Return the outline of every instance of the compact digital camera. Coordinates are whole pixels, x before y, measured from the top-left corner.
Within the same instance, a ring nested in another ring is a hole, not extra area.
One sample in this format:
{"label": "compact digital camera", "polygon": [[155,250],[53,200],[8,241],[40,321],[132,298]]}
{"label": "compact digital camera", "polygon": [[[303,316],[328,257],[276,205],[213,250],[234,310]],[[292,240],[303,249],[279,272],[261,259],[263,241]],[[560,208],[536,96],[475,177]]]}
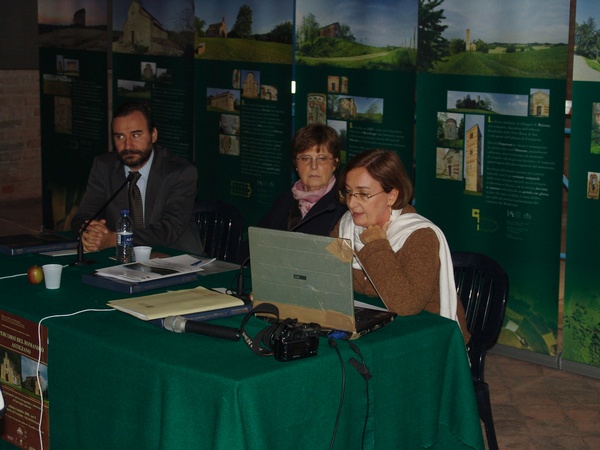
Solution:
{"label": "compact digital camera", "polygon": [[319,342],[320,325],[315,323],[305,324],[298,324],[294,321],[285,321],[277,331],[273,333],[271,340],[271,347],[274,353],[275,359],[283,362],[317,355]]}

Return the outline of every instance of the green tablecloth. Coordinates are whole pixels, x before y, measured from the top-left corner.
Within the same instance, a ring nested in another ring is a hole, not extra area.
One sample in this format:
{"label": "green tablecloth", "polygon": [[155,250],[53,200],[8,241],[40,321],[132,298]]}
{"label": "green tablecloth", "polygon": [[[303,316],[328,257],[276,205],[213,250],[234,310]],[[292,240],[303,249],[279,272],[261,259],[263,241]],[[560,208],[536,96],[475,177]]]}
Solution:
{"label": "green tablecloth", "polygon": [[[255,355],[243,343],[190,334],[173,334],[118,311],[85,313],[67,318],[53,318],[43,321],[49,332],[48,364],[50,411],[50,448],[55,450],[84,449],[237,449],[328,448],[333,436],[342,388],[342,366],[334,349],[322,338],[318,356],[286,363]],[[360,449],[366,413],[365,449],[484,448],[468,364],[460,331],[454,322],[425,312],[413,317],[400,317],[391,324],[356,341],[373,376],[368,385],[347,360],[358,357],[344,341],[337,342],[345,365],[344,401],[335,440],[335,449]],[[106,302],[125,295],[81,284],[81,275],[109,262],[107,252],[97,255],[99,266],[64,268],[61,289],[49,291],[41,285],[29,285],[24,277],[0,280],[0,308],[33,321],[52,315],[65,314],[89,308],[106,308]],[[16,257],[0,257],[0,276],[25,271],[32,263],[57,262],[56,258],[25,255]],[[200,278],[199,282],[183,286],[232,287],[234,271]],[[247,329],[252,335],[265,325],[262,321],[252,318]],[[217,321],[225,325],[238,326],[242,316]],[[57,261],[66,265],[73,257],[62,257]]]}

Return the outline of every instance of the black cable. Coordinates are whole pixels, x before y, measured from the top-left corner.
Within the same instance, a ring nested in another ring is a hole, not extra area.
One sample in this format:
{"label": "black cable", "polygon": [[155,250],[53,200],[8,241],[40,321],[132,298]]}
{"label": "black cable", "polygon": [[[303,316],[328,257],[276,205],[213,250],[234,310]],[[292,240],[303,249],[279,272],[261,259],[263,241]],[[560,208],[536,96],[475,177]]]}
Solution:
{"label": "black cable", "polygon": [[365,418],[363,426],[362,439],[362,449],[364,450],[365,446],[366,429],[368,421],[369,413],[370,402],[369,389],[369,381],[372,376],[366,365],[364,358],[362,354],[356,345],[352,341],[347,341],[352,350],[360,357],[362,363],[358,363],[357,359],[351,358],[350,362],[365,379],[366,397],[366,409]]}
{"label": "black cable", "polygon": [[332,449],[335,441],[343,404],[345,392],[345,382],[346,384],[345,367],[344,362],[336,342],[334,338],[330,337],[328,340],[329,345],[334,348],[337,354],[340,361],[342,372],[342,387],[341,391],[340,402],[334,428],[332,439],[330,445],[330,450]]}
{"label": "black cable", "polygon": [[365,441],[367,424],[368,420],[369,412],[370,401],[369,392],[369,382],[366,378],[365,380],[366,386],[366,410],[365,419],[363,427],[362,440],[362,449],[364,450],[365,446]]}
{"label": "black cable", "polygon": [[246,303],[249,301],[249,293],[247,293],[244,284],[245,275],[244,272],[244,268],[250,260],[249,256],[241,263],[239,271],[235,272],[232,278],[230,283],[233,287],[227,290],[229,295],[232,295],[241,299]]}

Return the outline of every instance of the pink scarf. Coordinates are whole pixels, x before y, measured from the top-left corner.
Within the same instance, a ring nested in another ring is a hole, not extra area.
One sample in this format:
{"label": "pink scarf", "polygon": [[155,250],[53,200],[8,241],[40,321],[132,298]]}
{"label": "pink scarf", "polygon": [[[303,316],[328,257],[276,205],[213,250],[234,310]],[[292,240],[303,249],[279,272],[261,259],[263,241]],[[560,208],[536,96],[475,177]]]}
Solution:
{"label": "pink scarf", "polygon": [[332,176],[329,183],[324,187],[314,191],[306,191],[306,188],[301,179],[296,182],[291,189],[293,196],[298,202],[302,218],[307,214],[314,204],[315,204],[332,189],[336,181],[335,177]]}

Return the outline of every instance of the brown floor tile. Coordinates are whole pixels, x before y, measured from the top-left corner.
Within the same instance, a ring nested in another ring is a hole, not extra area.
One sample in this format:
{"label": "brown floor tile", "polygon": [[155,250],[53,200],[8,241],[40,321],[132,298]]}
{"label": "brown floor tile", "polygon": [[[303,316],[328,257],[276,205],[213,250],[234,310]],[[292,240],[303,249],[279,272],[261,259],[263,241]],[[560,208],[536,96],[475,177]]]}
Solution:
{"label": "brown floor tile", "polygon": [[592,450],[581,437],[569,436],[556,436],[552,435],[550,436],[535,436],[534,441],[537,449],[542,450]]}
{"label": "brown floor tile", "polygon": [[592,449],[597,450],[595,449],[600,449],[600,436],[592,436],[590,437],[586,437],[582,438],[583,442],[588,446],[586,448]]}
{"label": "brown floor tile", "polygon": [[494,415],[494,421],[496,434],[498,439],[502,436],[502,437],[515,436],[526,436],[530,433],[523,417],[519,414],[515,415],[517,416],[506,419],[498,418]]}
{"label": "brown floor tile", "polygon": [[549,422],[564,422],[566,419],[565,414],[561,406],[557,404],[553,406],[542,405],[538,405],[524,406],[518,409],[523,413],[526,420]]}
{"label": "brown floor tile", "polygon": [[497,439],[499,448],[503,450],[538,450],[538,448],[534,442],[530,437],[521,435],[510,435],[506,436],[498,436]]}
{"label": "brown floor tile", "polygon": [[[504,359],[499,361],[498,362],[498,375],[502,377],[510,377],[511,380],[532,378],[535,379],[542,375],[542,370],[538,365],[526,363],[526,362],[515,360],[501,356],[492,355],[495,357]],[[490,354],[485,362],[487,362],[486,369],[491,365],[491,361]],[[489,375],[486,371],[486,375],[489,381]]]}
{"label": "brown floor tile", "polygon": [[576,423],[586,423],[584,422],[595,423],[600,428],[600,407],[595,408],[579,408],[575,409],[565,408],[565,413],[569,419]]}

